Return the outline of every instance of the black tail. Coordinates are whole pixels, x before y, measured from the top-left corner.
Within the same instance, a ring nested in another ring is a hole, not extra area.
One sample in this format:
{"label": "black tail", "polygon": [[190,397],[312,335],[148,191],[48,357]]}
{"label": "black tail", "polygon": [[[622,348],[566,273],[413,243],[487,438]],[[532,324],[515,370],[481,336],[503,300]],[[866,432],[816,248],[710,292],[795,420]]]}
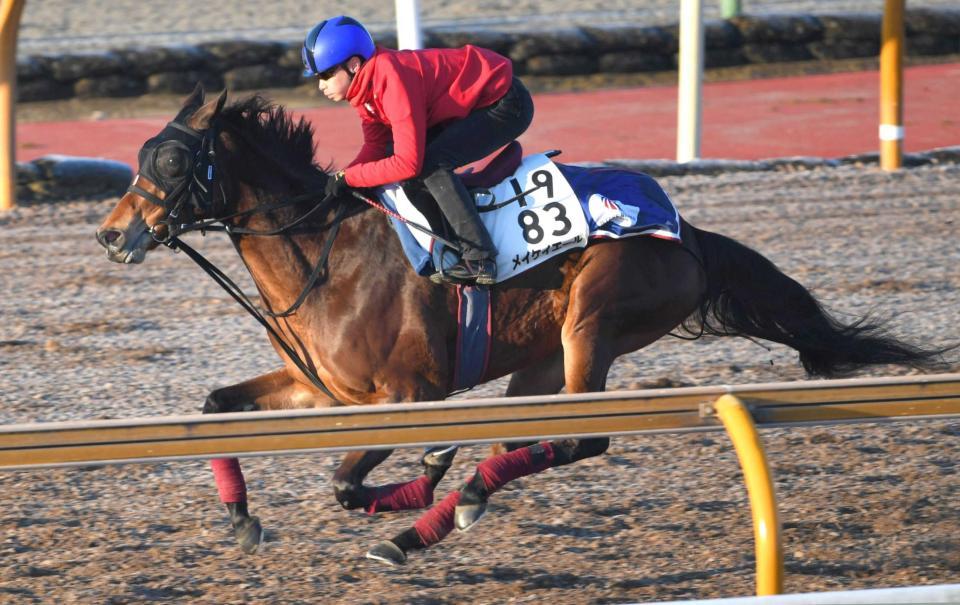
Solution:
{"label": "black tail", "polygon": [[698,310],[684,325],[688,331],[697,332],[701,326],[703,333],[721,336],[748,336],[785,344],[798,351],[801,364],[810,375],[827,377],[845,375],[864,366],[878,364],[895,364],[927,369],[943,367],[942,354],[946,349],[928,350],[901,341],[889,335],[884,325],[866,317],[847,325],[831,316],[806,288],[782,272],[770,261],[757,252],[727,237],[691,227],[701,250],[707,276],[707,290]]}

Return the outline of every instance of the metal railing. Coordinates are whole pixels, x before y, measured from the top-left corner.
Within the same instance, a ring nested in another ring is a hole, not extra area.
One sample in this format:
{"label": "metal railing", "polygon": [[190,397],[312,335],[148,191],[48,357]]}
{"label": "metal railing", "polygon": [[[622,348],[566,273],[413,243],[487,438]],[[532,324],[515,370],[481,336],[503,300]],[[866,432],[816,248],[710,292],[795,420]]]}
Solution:
{"label": "metal railing", "polygon": [[756,545],[758,595],[780,594],[783,584],[783,562],[779,520],[773,483],[757,428],[960,417],[960,374],[938,375],[702,387],[346,407],[311,410],[158,417],[142,419],[9,425],[0,427],[0,470],[160,461],[231,456],[275,455],[385,448],[419,447],[451,443],[469,444],[589,436],[726,430],[734,443],[746,481],[753,514]]}

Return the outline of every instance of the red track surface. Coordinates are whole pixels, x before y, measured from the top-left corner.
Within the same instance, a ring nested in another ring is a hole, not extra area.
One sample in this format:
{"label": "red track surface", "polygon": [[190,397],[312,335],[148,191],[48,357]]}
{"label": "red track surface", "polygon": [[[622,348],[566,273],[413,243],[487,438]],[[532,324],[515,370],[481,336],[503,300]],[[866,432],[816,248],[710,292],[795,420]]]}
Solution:
{"label": "red track surface", "polygon": [[[746,81],[713,83],[704,85],[702,158],[756,159],[797,155],[835,157],[878,150],[879,72],[848,73]],[[520,139],[529,152],[562,148],[564,161],[595,161],[614,158],[654,159],[675,157],[677,87],[655,87],[576,93],[543,94],[535,96],[536,114],[532,128]],[[110,158],[134,164],[141,143],[159,131],[172,115],[149,119],[24,123],[17,126],[17,161],[27,161],[49,153]],[[960,144],[960,64],[909,67],[905,76],[905,150],[909,152]],[[341,166],[353,157],[360,145],[359,123],[352,108],[345,106],[303,111],[318,132],[318,160]]]}

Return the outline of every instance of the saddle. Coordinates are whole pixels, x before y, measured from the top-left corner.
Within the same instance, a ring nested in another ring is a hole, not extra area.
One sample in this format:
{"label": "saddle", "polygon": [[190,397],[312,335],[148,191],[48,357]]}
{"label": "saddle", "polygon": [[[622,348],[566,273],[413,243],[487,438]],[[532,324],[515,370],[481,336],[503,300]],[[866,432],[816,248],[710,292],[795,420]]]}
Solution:
{"label": "saddle", "polygon": [[494,186],[513,174],[523,159],[523,149],[520,143],[514,140],[505,147],[482,168],[476,171],[471,168],[457,174],[468,189]]}

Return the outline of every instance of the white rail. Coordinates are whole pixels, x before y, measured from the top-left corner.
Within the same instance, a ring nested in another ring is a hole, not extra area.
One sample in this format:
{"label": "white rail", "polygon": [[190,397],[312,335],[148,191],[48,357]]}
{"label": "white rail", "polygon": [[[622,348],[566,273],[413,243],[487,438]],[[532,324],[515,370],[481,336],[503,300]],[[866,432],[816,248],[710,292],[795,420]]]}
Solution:
{"label": "white rail", "polygon": [[960,603],[960,584],[913,587],[887,588],[847,591],[836,591],[816,593],[801,593],[784,595],[687,601],[660,602],[648,605],[839,605],[872,604],[927,604],[946,603],[955,604]]}

